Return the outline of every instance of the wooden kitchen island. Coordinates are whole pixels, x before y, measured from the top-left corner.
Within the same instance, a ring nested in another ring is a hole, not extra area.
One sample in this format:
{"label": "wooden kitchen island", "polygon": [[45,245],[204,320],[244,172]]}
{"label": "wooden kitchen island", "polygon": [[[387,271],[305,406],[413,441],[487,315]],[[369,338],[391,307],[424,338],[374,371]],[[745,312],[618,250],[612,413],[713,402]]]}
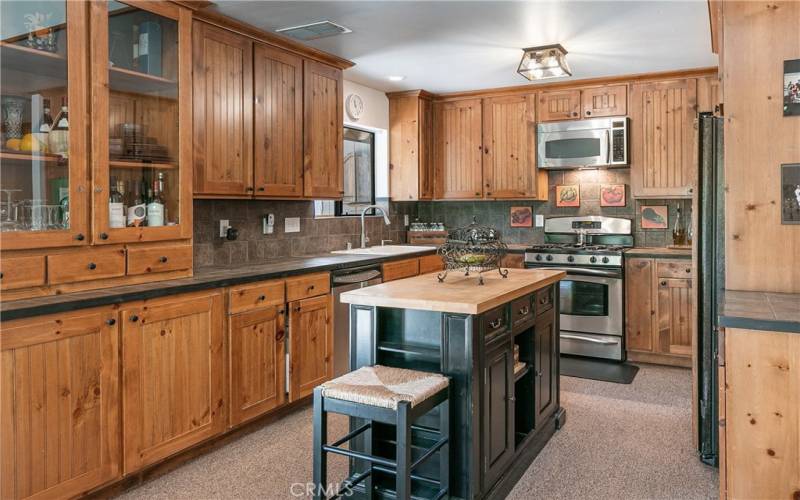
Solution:
{"label": "wooden kitchen island", "polygon": [[[350,304],[350,369],[377,364],[443,373],[451,378],[450,495],[455,498],[504,498],[549,439],[565,422],[565,414],[559,403],[558,282],[565,276],[565,272],[540,269],[510,269],[507,279],[489,271],[484,275],[485,285],[478,285],[476,276],[465,277],[452,272],[442,284],[433,273],[343,293],[340,300]],[[438,479],[438,456],[434,456],[415,469],[412,490],[419,497],[430,498],[437,489],[423,478]],[[438,438],[438,411],[437,407],[417,423],[430,429],[413,433],[413,461]],[[394,457],[394,428],[376,424],[372,450],[389,458]],[[394,476],[377,472],[374,481],[379,497],[393,498]],[[365,463],[351,459],[351,475],[364,470]],[[519,350],[520,365],[515,366],[514,353],[515,345]],[[354,449],[363,449],[364,442],[357,439],[353,441]],[[359,427],[363,422],[354,418],[350,426]],[[355,492],[362,497],[365,493],[360,484]]]}

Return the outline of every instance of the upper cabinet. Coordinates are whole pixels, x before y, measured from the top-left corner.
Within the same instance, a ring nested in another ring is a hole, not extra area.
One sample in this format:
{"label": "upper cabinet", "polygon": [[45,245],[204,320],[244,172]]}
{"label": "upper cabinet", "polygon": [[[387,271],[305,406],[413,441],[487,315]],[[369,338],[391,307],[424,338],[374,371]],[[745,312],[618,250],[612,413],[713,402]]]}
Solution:
{"label": "upper cabinet", "polygon": [[430,98],[424,95],[402,95],[389,97],[389,115],[390,129],[389,133],[390,149],[390,192],[392,200],[403,201],[432,199],[434,182],[433,173],[433,106]]}
{"label": "upper cabinet", "polygon": [[435,188],[436,197],[440,199],[474,199],[483,197],[483,184],[482,161],[483,151],[482,140],[481,99],[467,99],[434,104],[434,128]]}
{"label": "upper cabinet", "polygon": [[697,80],[693,78],[632,84],[631,96],[631,183],[634,197],[674,198],[691,196],[695,180],[694,171],[696,151],[694,122],[697,112]]}
{"label": "upper cabinet", "polygon": [[341,198],[344,192],[343,181],[343,89],[342,72],[335,68],[306,59],[304,79],[304,156],[304,196],[311,198]]}
{"label": "upper cabinet", "polygon": [[252,69],[253,43],[250,39],[196,20],[193,24],[193,54],[194,64],[193,79],[194,191],[195,195],[248,195],[253,193],[253,138],[252,117],[253,88]]}
{"label": "upper cabinet", "polygon": [[191,237],[192,150],[191,146],[192,96],[191,11],[166,2],[133,2],[129,4],[112,1],[90,3],[90,10],[93,32],[91,48],[92,134],[93,187],[92,192],[92,241],[97,244],[166,240]]}
{"label": "upper cabinet", "polygon": [[45,4],[40,27],[30,34],[26,17],[30,10],[23,2],[0,2],[0,17],[4,18],[0,35],[0,59],[3,141],[0,147],[0,229],[3,234],[0,245],[3,250],[88,244],[88,128],[82,118],[88,112],[88,57],[86,51],[88,40],[88,8],[84,2],[54,1]]}
{"label": "upper cabinet", "polygon": [[616,116],[623,116],[627,114],[627,85],[614,85],[601,87],[583,89],[581,92],[581,100],[582,116],[586,118]]}
{"label": "upper cabinet", "polygon": [[581,94],[580,90],[564,90],[558,91],[541,92],[539,95],[539,121],[543,122],[576,119],[580,118],[581,114]]}

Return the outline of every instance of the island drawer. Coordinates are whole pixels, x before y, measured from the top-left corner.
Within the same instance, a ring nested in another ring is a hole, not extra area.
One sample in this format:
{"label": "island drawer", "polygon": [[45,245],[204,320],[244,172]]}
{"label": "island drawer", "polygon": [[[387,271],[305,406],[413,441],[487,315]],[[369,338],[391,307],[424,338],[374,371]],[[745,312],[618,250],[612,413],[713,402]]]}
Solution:
{"label": "island drawer", "polygon": [[529,322],[533,320],[535,315],[534,312],[533,295],[527,295],[511,302],[511,308],[512,328]]}
{"label": "island drawer", "polygon": [[330,274],[326,272],[295,277],[286,279],[286,292],[287,302],[290,302],[303,299],[326,294],[330,292]]}
{"label": "island drawer", "polygon": [[504,305],[488,311],[481,316],[481,324],[484,340],[486,344],[491,342],[509,330],[508,308]]}
{"label": "island drawer", "polygon": [[536,316],[540,315],[550,310],[553,306],[554,290],[553,286],[549,286],[537,291],[535,294],[535,300]]}
{"label": "island drawer", "polygon": [[245,312],[268,306],[281,305],[285,302],[284,287],[284,280],[275,280],[233,287],[229,291],[229,306],[228,310],[230,314]]}
{"label": "island drawer", "polygon": [[690,279],[693,277],[691,260],[687,259],[681,260],[664,260],[658,259],[656,262],[656,270],[658,278],[683,278]]}
{"label": "island drawer", "polygon": [[0,290],[6,290],[45,285],[46,276],[45,258],[42,254],[38,256],[10,257],[4,257],[0,262]]}

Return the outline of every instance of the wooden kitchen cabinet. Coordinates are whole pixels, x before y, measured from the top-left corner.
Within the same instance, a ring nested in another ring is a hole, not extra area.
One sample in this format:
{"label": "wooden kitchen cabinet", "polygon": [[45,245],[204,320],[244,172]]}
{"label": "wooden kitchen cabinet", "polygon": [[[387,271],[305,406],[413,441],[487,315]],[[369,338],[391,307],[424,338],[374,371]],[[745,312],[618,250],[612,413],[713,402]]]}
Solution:
{"label": "wooden kitchen cabinet", "polygon": [[126,474],[151,464],[222,432],[225,427],[223,324],[223,303],[221,291],[208,291],[128,304],[121,309],[119,318],[122,328],[123,417],[124,469]]}
{"label": "wooden kitchen cabinet", "polygon": [[433,105],[429,95],[422,92],[412,95],[389,96],[390,186],[391,199],[397,201],[420,200],[428,200],[433,198],[434,183],[433,160]]}
{"label": "wooden kitchen cabinet", "polygon": [[281,304],[264,307],[244,313],[234,315],[229,318],[230,374],[230,425],[234,426],[263,414],[283,404],[286,398],[285,363],[285,305]]}
{"label": "wooden kitchen cabinet", "polygon": [[[303,195],[303,59],[284,50],[261,44],[254,44],[254,96],[255,100],[254,123],[254,183],[256,196],[281,197],[299,197]],[[335,131],[328,130],[329,134]]]}
{"label": "wooden kitchen cabinet", "polygon": [[483,197],[483,179],[482,158],[483,154],[482,137],[481,99],[466,99],[462,100],[438,103],[434,104],[434,129],[435,197],[439,199],[479,199]]}
{"label": "wooden kitchen cabinet", "polygon": [[[547,309],[548,312],[540,312],[541,308],[538,308],[534,331],[535,335],[534,346],[534,382],[535,400],[534,427],[539,428],[550,417],[559,405],[558,385],[559,371],[559,334],[556,330],[555,323],[555,313],[552,308]],[[536,307],[540,306],[538,299]]]}
{"label": "wooden kitchen cabinet", "polygon": [[629,359],[641,361],[689,366],[693,343],[695,315],[692,290],[693,284],[691,259],[671,260],[656,258],[626,258],[626,345]]}
{"label": "wooden kitchen cabinet", "polygon": [[507,198],[547,198],[547,176],[541,176],[536,168],[536,130],[535,115],[536,101],[534,93],[529,95],[487,98],[483,100],[483,135],[484,155],[482,167],[484,186],[484,197],[500,199]]}
{"label": "wooden kitchen cabinet", "polygon": [[2,370],[0,397],[0,475],[0,496],[5,499],[30,498],[67,498],[74,497],[121,476],[121,462],[119,326],[112,308],[97,308],[68,313],[29,318],[3,323],[0,335]]}
{"label": "wooden kitchen cabinet", "polygon": [[313,199],[327,198],[340,199],[343,194],[343,128],[342,124],[343,106],[342,70],[310,60],[304,60],[304,196]]}
{"label": "wooden kitchen cabinet", "polygon": [[573,90],[549,91],[539,93],[538,121],[543,122],[577,119],[581,118],[581,92],[578,88]]}
{"label": "wooden kitchen cabinet", "polygon": [[482,388],[483,400],[482,404],[483,420],[483,451],[482,472],[487,489],[506,471],[509,460],[513,457],[515,449],[515,433],[514,384],[513,367],[514,363],[513,350],[510,341],[506,340],[486,353]]}
{"label": "wooden kitchen cabinet", "polygon": [[692,78],[632,84],[631,96],[631,178],[633,197],[670,198],[691,197],[696,177],[694,170],[696,162],[696,151],[694,122],[697,111],[697,80]]}
{"label": "wooden kitchen cabinet", "polygon": [[583,118],[590,118],[616,116],[623,116],[627,115],[627,84],[581,89],[581,105]]}
{"label": "wooden kitchen cabinet", "polygon": [[289,357],[289,401],[295,401],[311,394],[316,386],[333,377],[333,311],[332,296],[328,294],[296,301],[289,303],[289,334],[290,338]]}
{"label": "wooden kitchen cabinet", "polygon": [[193,21],[193,87],[194,193],[196,197],[219,195],[230,196],[250,196],[253,191],[253,130],[252,126],[253,98],[253,42],[248,38],[202,22]]}

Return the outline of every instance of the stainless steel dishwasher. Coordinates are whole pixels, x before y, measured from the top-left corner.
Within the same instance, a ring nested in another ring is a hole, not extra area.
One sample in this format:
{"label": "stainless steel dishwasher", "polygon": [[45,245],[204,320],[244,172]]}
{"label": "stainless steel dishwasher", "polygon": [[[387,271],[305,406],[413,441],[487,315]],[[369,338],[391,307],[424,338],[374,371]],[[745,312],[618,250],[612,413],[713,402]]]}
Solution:
{"label": "stainless steel dishwasher", "polygon": [[381,265],[371,265],[346,269],[333,272],[331,277],[334,303],[334,376],[339,376],[350,371],[349,364],[350,349],[349,342],[349,304],[340,302],[340,295],[344,292],[382,283]]}

